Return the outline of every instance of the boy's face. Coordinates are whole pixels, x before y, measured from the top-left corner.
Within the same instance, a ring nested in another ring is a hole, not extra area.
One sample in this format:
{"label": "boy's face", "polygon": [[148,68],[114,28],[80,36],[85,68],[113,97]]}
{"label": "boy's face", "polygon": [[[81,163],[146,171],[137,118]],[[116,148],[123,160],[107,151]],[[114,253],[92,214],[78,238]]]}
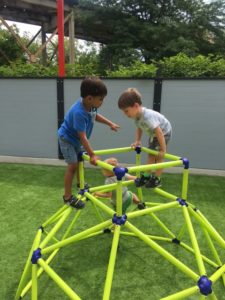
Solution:
{"label": "boy's face", "polygon": [[95,108],[98,108],[103,104],[104,96],[91,96],[91,106]]}
{"label": "boy's face", "polygon": [[140,104],[139,106],[136,102],[134,105],[135,106],[130,106],[122,109],[123,113],[129,118],[136,119],[140,113]]}

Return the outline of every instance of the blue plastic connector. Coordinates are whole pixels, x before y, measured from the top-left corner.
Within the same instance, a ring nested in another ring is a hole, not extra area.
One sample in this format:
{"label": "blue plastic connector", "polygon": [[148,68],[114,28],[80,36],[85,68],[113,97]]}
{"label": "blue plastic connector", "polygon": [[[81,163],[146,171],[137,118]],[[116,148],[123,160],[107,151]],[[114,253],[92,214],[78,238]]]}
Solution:
{"label": "blue plastic connector", "polygon": [[185,200],[181,198],[177,198],[176,201],[178,201],[181,206],[187,206],[188,208],[188,205]]}
{"label": "blue plastic connector", "polygon": [[78,194],[83,195],[84,195],[85,192],[89,192],[89,189],[87,188],[83,188],[85,189],[80,189],[78,193]]}
{"label": "blue plastic connector", "polygon": [[40,225],[38,229],[41,229],[42,233],[44,232],[44,228],[41,224],[41,227]]}
{"label": "blue plastic connector", "polygon": [[114,213],[112,220],[113,223],[117,225],[124,225],[127,219],[127,216],[126,215],[118,216],[115,214]]}
{"label": "blue plastic connector", "polygon": [[40,259],[42,257],[41,250],[42,249],[38,248],[35,250],[34,251],[32,255],[32,259],[31,257],[32,264],[37,264],[38,259]]}
{"label": "blue plastic connector", "polygon": [[180,240],[179,240],[176,238],[175,238],[171,241],[176,244],[180,244]]}
{"label": "blue plastic connector", "polygon": [[137,146],[135,149],[136,153],[139,154],[141,153],[141,146]]}
{"label": "blue plastic connector", "polygon": [[186,158],[181,158],[182,162],[183,160],[184,169],[189,169],[189,160]]}
{"label": "blue plastic connector", "polygon": [[113,170],[114,173],[117,178],[118,181],[122,180],[122,179],[124,176],[128,171],[128,170],[127,168],[119,167],[115,167]]}
{"label": "blue plastic connector", "polygon": [[209,277],[202,275],[204,276],[201,276],[197,283],[198,286],[200,290],[201,294],[205,295],[206,296],[212,293],[212,281],[207,278]]}
{"label": "blue plastic connector", "polygon": [[82,154],[87,152],[83,151],[80,151],[77,156],[78,162],[82,162],[84,160],[82,155],[84,155]]}

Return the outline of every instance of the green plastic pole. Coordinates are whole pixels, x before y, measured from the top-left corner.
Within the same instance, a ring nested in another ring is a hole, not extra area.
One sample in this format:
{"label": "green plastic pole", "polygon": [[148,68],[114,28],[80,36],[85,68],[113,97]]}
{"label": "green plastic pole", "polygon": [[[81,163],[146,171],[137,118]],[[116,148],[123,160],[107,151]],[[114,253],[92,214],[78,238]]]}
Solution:
{"label": "green plastic pole", "polygon": [[[182,159],[178,156],[167,153],[165,153],[164,156],[164,158],[172,160],[179,160]],[[145,147],[140,148],[146,153],[151,154],[157,156],[159,152]]]}
{"label": "green plastic pole", "polygon": [[118,216],[121,216],[122,214],[122,181],[120,180],[117,181],[116,197],[116,212]]}
{"label": "green plastic pole", "polygon": [[135,150],[131,147],[124,147],[120,148],[109,149],[103,150],[96,150],[94,151],[95,155],[104,155],[113,154],[124,153],[133,151]]}
{"label": "green plastic pole", "polygon": [[165,198],[175,201],[178,197],[174,195],[164,191],[165,190],[163,190],[159,188],[154,188],[153,191],[158,194],[165,197]]}
{"label": "green plastic pole", "polygon": [[[207,263],[215,268],[218,268],[218,264],[217,264],[208,258],[206,256],[202,255],[202,259]],[[193,248],[192,248],[183,242],[180,242],[180,246],[181,246],[188,251],[193,254],[194,254],[194,252]]]}
{"label": "green plastic pole", "polygon": [[84,163],[83,161],[79,161],[79,173],[80,187],[82,189],[84,189],[84,181],[85,183],[84,174]]}
{"label": "green plastic pole", "polygon": [[[32,281],[30,280],[29,282],[23,290],[21,294],[21,298],[23,298],[32,286]],[[58,248],[57,250],[56,250],[52,253],[51,254],[46,261],[47,264],[51,264],[50,263],[53,259],[59,250]],[[42,270],[44,269],[40,267],[38,270],[37,275],[38,279],[40,277],[44,270]]]}
{"label": "green plastic pole", "polygon": [[[37,274],[38,268],[37,264],[33,264],[32,267],[32,300],[37,300],[38,296],[38,291]],[[38,230],[38,233],[36,237],[34,245],[34,249],[37,249],[39,245],[41,239],[42,231],[40,230]]]}
{"label": "green plastic pole", "polygon": [[33,264],[32,267],[32,295],[31,299],[33,300],[37,300],[38,298],[38,291],[37,276],[37,264]]}
{"label": "green plastic pole", "polygon": [[225,274],[225,264],[222,266],[211,276],[210,277],[209,279],[214,283],[223,275],[224,272]]}
{"label": "green plastic pole", "polygon": [[65,293],[70,299],[75,300],[81,300],[81,298],[65,283],[54,271],[41,257],[38,261],[38,263],[44,270],[53,280]]}
{"label": "green plastic pole", "polygon": [[216,261],[217,261],[218,265],[217,267],[222,265],[222,263],[216,249],[208,232],[201,224],[202,229],[204,233],[210,249]]}
{"label": "green plastic pole", "polygon": [[[104,185],[90,188],[89,191],[90,192],[92,193],[98,191],[110,191],[115,189],[115,191],[117,187],[117,183],[111,183],[113,184]],[[127,181],[122,181],[122,185],[125,186],[131,185],[134,184],[134,180],[125,180]]]}
{"label": "green plastic pole", "polygon": [[23,271],[19,284],[16,294],[15,299],[16,300],[20,299],[20,296],[23,289],[30,274],[32,264],[31,263],[31,259],[33,252],[35,249],[36,242],[39,238],[40,233],[42,232],[41,228],[39,228],[37,232],[31,248],[30,252],[28,256],[28,258]]}
{"label": "green plastic pole", "polygon": [[183,174],[182,189],[182,198],[185,200],[187,200],[188,183],[188,181],[189,169],[183,169]]}
{"label": "green plastic pole", "polygon": [[167,234],[173,238],[177,237],[168,229],[168,227],[153,213],[150,214],[152,217],[157,223]]}
{"label": "green plastic pole", "polygon": [[194,251],[197,262],[198,268],[201,276],[202,276],[206,274],[206,270],[203,262],[200,250],[198,244],[197,240],[192,224],[188,211],[188,209],[186,206],[182,206],[183,210],[184,217],[186,221],[187,226]]}
{"label": "green plastic pole", "polygon": [[225,249],[225,242],[223,238],[220,235],[207,220],[201,213],[199,210],[195,211],[191,208],[190,207],[189,211],[208,231],[215,240],[219,243],[221,247]]}
{"label": "green plastic pole", "polygon": [[109,262],[108,267],[105,284],[103,298],[103,300],[107,300],[110,299],[110,295],[112,284],[113,277],[117,251],[119,241],[120,231],[120,226],[115,225],[114,234],[112,244]]}
{"label": "green plastic pole", "polygon": [[170,262],[187,275],[192,278],[197,282],[199,275],[194,272],[189,268],[172,255],[167,251],[152,240],[148,237],[142,232],[134,226],[128,221],[126,221],[125,226],[126,227],[131,231],[136,234],[136,235],[153,249],[168,260]]}
{"label": "green plastic pole", "polygon": [[128,219],[130,219],[138,217],[144,215],[146,215],[153,212],[166,210],[167,209],[177,207],[179,206],[179,203],[176,201],[172,202],[171,202],[152,207],[137,211],[131,212],[130,212],[126,214]]}
{"label": "green plastic pole", "polygon": [[217,298],[214,292],[213,293],[208,295],[208,299],[213,300],[217,300]]}
{"label": "green plastic pole", "polygon": [[90,200],[104,211],[110,215],[111,216],[113,216],[115,212],[113,211],[115,210],[113,210],[105,204],[103,203],[94,196],[88,192],[85,192],[85,197],[86,195],[89,200],[90,198]]}
{"label": "green plastic pole", "polygon": [[[138,188],[137,189],[138,196],[140,201],[143,201],[143,197],[142,188],[140,187]],[[135,156],[136,160],[136,164],[137,166],[141,165],[141,157],[140,153],[136,153],[136,158]],[[139,179],[140,177],[141,172],[139,170],[136,175]]]}
{"label": "green plastic pole", "polygon": [[47,220],[41,225],[44,227],[45,227],[55,222],[55,220],[57,220],[59,216],[61,216],[64,211],[68,208],[68,205],[63,205],[60,209]]}
{"label": "green plastic pole", "polygon": [[49,233],[47,237],[42,241],[39,247],[41,248],[41,249],[45,247],[46,245],[52,238],[61,227],[62,225],[66,220],[72,211],[73,209],[72,207],[68,206],[67,211],[65,211],[64,215],[62,217],[55,225]]}
{"label": "green plastic pole", "polygon": [[186,289],[182,291],[166,297],[159,299],[162,300],[172,300],[185,299],[189,296],[191,296],[195,294],[199,291],[199,288],[197,286],[193,286],[193,287]]}
{"label": "green plastic pole", "polygon": [[111,219],[97,225],[90,228],[79,233],[75,235],[48,247],[43,249],[41,251],[43,255],[53,251],[56,249],[63,247],[72,243],[83,238],[84,238],[89,235],[104,228],[106,228],[113,223]]}
{"label": "green plastic pole", "polygon": [[150,164],[137,166],[129,167],[127,168],[129,173],[135,173],[139,171],[144,171],[153,170],[169,168],[171,167],[178,166],[182,165],[184,163],[180,160],[178,161],[166,162],[154,164]]}

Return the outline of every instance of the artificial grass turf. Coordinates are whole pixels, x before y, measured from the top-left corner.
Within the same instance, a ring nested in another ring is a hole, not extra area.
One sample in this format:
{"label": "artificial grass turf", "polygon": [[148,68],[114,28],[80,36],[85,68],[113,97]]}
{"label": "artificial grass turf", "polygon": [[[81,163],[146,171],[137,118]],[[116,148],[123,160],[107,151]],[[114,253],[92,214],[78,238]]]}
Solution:
{"label": "artificial grass turf", "polygon": [[[5,300],[14,299],[16,290],[31,246],[38,227],[61,207],[62,203],[64,167],[12,164],[0,164],[0,191],[1,205],[0,209],[1,219],[0,233],[1,239],[0,299]],[[111,295],[112,300],[123,297],[132,300],[140,299],[152,300],[159,299],[196,284],[179,270],[137,238],[121,236],[118,251]],[[112,235],[108,234],[103,234],[94,238],[87,239],[67,246],[62,249],[51,264],[53,268],[83,300],[95,300],[102,299],[103,291],[111,245]],[[188,200],[198,207],[218,232],[225,238],[225,222],[224,218],[225,204],[224,198],[225,192],[224,177],[215,177],[190,175],[189,181]],[[38,282],[39,299],[46,300],[53,298],[57,300],[69,299],[45,273]],[[84,209],[72,234],[88,228],[98,223],[89,201]],[[163,174],[163,189],[177,196],[181,195],[182,176],[178,174]],[[191,268],[197,273],[199,273],[193,256],[174,244],[168,244],[160,242],[163,246]],[[182,225],[183,220],[173,209],[157,214],[173,232],[178,233]],[[145,216],[131,221],[135,225],[151,234],[161,233],[160,229],[149,217]],[[101,185],[104,180],[99,170],[89,168],[85,173],[85,180],[92,186]],[[151,191],[143,189],[144,200],[155,202],[168,200],[155,194]],[[215,285],[214,289],[218,299],[224,299],[225,291],[220,279]],[[199,244],[204,247],[204,254],[210,255],[202,233],[197,227],[196,232]],[[223,263],[225,259],[224,250],[218,249]],[[189,243],[187,231],[183,239]],[[200,298],[196,295],[188,298],[192,300]],[[29,293],[23,299],[30,299]],[[210,267],[206,266],[208,270],[212,271]]]}

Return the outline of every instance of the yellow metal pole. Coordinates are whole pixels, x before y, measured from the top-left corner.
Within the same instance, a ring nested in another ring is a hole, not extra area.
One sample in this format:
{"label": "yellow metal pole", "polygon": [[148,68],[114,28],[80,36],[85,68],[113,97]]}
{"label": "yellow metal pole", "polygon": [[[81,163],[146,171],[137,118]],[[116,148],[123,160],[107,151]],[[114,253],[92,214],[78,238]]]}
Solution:
{"label": "yellow metal pole", "polygon": [[171,254],[152,240],[142,232],[134,226],[128,221],[125,221],[127,222],[123,225],[126,227],[131,231],[136,234],[136,235],[153,249],[165,258],[183,272],[187,275],[193,279],[197,282],[199,275],[197,274]]}
{"label": "yellow metal pole", "polygon": [[110,299],[110,295],[113,277],[117,251],[119,241],[120,231],[121,226],[115,225],[114,233],[111,250],[109,262],[108,267],[105,284],[103,298],[103,300],[108,300]]}
{"label": "yellow metal pole", "polygon": [[38,263],[44,270],[54,281],[66,294],[70,299],[75,300],[81,300],[81,298],[65,283],[54,271],[41,257],[38,261]]}
{"label": "yellow metal pole", "polygon": [[200,250],[198,244],[197,240],[192,224],[188,211],[187,207],[186,206],[182,206],[183,210],[183,212],[186,222],[189,233],[190,238],[191,240],[195,255],[196,259],[200,274],[202,276],[206,274],[206,270],[203,262]]}
{"label": "yellow metal pole", "polygon": [[161,300],[174,300],[183,299],[187,299],[188,296],[191,296],[195,294],[199,291],[199,288],[196,286],[192,286],[194,287],[189,288],[174,294],[160,299]]}

